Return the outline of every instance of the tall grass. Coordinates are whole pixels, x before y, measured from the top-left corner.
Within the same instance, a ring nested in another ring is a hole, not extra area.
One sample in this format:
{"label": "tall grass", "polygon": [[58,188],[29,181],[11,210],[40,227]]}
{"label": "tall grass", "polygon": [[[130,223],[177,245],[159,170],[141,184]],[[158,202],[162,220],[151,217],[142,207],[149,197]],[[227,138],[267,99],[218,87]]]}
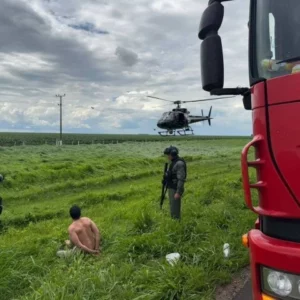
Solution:
{"label": "tall grass", "polygon": [[[5,201],[0,242],[0,291],[1,299],[31,300],[36,299],[125,299],[213,299],[216,286],[230,281],[232,274],[248,263],[247,253],[241,245],[239,237],[253,225],[255,217],[244,207],[239,166],[239,150],[246,141],[192,141],[178,146],[188,161],[188,180],[182,208],[182,219],[180,223],[170,219],[167,200],[162,211],[158,208],[163,160],[159,155],[166,144],[148,143],[144,146],[138,145],[114,145],[110,147],[91,146],[83,147],[64,147],[60,150],[45,146],[33,148],[15,149],[4,148],[0,158],[3,172],[8,176],[2,190]],[[57,258],[55,252],[67,237],[67,228],[70,222],[68,210],[73,203],[82,206],[84,215],[92,218],[100,228],[103,240],[101,257],[88,257],[78,256],[64,260]],[[180,252],[181,261],[174,268],[166,262],[165,255],[172,252]],[[225,242],[231,245],[231,258],[224,259],[222,249]]]}

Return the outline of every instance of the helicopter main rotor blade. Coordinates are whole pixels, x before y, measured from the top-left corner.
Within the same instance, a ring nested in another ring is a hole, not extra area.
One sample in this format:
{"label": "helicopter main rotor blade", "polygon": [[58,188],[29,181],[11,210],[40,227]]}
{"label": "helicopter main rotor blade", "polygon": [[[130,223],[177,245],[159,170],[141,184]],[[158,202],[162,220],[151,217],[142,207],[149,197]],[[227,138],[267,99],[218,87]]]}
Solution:
{"label": "helicopter main rotor blade", "polygon": [[154,106],[153,108],[160,108],[168,106],[172,105],[170,104],[172,103],[158,106]]}
{"label": "helicopter main rotor blade", "polygon": [[173,103],[174,101],[164,99],[152,96],[147,96],[147,97],[156,99],[169,102]]}
{"label": "helicopter main rotor blade", "polygon": [[183,101],[180,102],[182,103],[187,103],[194,102],[209,101],[213,101],[221,99],[233,98],[236,96],[231,96],[229,97],[225,97],[213,98],[209,98],[197,100]]}

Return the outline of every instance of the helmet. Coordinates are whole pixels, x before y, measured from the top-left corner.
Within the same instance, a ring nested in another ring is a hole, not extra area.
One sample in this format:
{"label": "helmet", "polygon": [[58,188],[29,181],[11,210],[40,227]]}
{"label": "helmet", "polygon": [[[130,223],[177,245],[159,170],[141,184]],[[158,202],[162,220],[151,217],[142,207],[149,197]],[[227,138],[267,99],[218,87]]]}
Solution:
{"label": "helmet", "polygon": [[169,147],[164,150],[164,154],[167,155],[172,155],[170,156],[174,157],[178,156],[179,152],[179,151],[176,147],[172,146]]}

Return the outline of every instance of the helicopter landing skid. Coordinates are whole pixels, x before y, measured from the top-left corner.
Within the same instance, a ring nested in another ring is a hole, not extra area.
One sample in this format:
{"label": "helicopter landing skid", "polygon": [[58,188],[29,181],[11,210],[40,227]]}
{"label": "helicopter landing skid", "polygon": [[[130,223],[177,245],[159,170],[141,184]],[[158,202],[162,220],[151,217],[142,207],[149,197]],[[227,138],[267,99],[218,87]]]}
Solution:
{"label": "helicopter landing skid", "polygon": [[160,131],[162,132],[158,132],[160,136],[166,137],[169,136],[175,136],[176,132],[174,131]]}
{"label": "helicopter landing skid", "polygon": [[187,127],[187,128],[180,130],[177,131],[179,135],[184,136],[190,135],[194,135],[193,129],[191,127]]}
{"label": "helicopter landing skid", "polygon": [[[188,127],[183,129],[177,130],[177,133],[181,136],[194,135],[193,129],[190,127]],[[160,136],[166,137],[169,136],[176,136],[176,131],[174,130],[175,131],[168,130],[170,131],[164,131],[158,132]]]}

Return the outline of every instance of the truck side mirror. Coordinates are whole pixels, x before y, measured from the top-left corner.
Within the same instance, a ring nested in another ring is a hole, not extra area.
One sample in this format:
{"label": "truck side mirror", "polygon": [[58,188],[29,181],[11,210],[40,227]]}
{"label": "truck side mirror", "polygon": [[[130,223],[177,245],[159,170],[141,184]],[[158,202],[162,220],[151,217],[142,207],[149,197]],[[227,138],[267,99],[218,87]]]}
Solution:
{"label": "truck side mirror", "polygon": [[202,86],[204,90],[209,92],[215,89],[222,89],[224,84],[224,68],[223,53],[222,42],[220,36],[218,35],[218,31],[222,24],[223,19],[224,15],[224,6],[220,2],[216,1],[210,1],[209,5],[204,12],[201,19],[198,36],[203,41],[201,45],[200,55],[201,65],[201,72]]}
{"label": "truck side mirror", "polygon": [[222,89],[224,84],[224,68],[223,57],[222,44],[220,36],[216,35],[207,38],[202,42],[201,47],[200,60],[201,58],[201,72],[202,86],[204,90],[209,92],[215,89]]}
{"label": "truck side mirror", "polygon": [[200,22],[199,31],[198,35],[199,39],[204,40],[210,33],[215,32],[217,33],[220,28],[221,27],[224,15],[224,6],[218,2],[214,2],[208,6],[203,13]]}
{"label": "truck side mirror", "polygon": [[250,90],[244,94],[243,97],[243,103],[245,110],[252,110],[252,107],[251,94]]}

